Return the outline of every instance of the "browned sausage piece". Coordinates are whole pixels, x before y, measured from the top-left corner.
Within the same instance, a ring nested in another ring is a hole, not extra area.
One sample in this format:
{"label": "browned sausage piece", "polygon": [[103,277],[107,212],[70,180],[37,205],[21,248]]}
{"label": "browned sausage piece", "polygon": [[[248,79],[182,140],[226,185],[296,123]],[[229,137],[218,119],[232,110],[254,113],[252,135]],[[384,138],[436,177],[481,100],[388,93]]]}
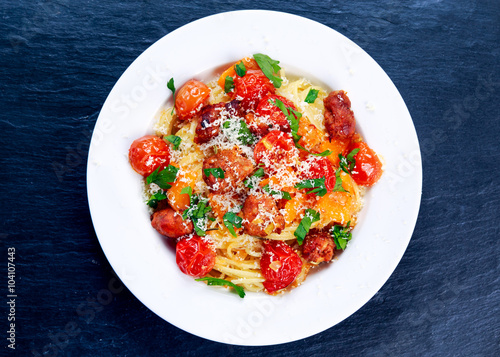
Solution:
{"label": "browned sausage piece", "polygon": [[182,215],[177,212],[171,208],[167,208],[162,210],[158,211],[153,214],[151,223],[154,228],[161,234],[168,237],[173,238],[178,238],[192,233],[194,228],[193,223],[189,220],[183,220]]}
{"label": "browned sausage piece", "polygon": [[226,117],[227,119],[244,116],[244,110],[242,109],[238,100],[233,100],[227,103],[223,103],[223,102],[212,105],[208,105],[203,108],[198,116],[199,120],[196,130],[196,136],[194,140],[197,144],[203,144],[218,136],[220,132],[220,127],[222,123],[220,119]]}
{"label": "browned sausage piece", "polygon": [[221,118],[220,113],[225,107],[225,103],[218,103],[214,105],[208,105],[203,108],[202,109],[199,115],[199,121],[196,130],[196,136],[194,140],[197,144],[200,144],[208,142],[211,139],[219,135],[220,131],[220,124],[217,120]]}
{"label": "browned sausage piece", "polygon": [[272,233],[280,233],[285,226],[285,221],[283,216],[279,212],[275,200],[270,196],[263,194],[257,195],[249,195],[245,201],[242,211],[243,217],[244,232],[250,235],[264,237]]}
{"label": "browned sausage piece", "polygon": [[[233,191],[246,177],[252,173],[254,168],[252,162],[241,154],[241,152],[236,148],[232,150],[227,149],[221,150],[216,154],[205,159],[203,163],[203,178],[211,191],[218,193],[225,193]],[[212,174],[206,175],[205,169],[218,168],[224,170],[224,178],[217,178]]]}
{"label": "browned sausage piece", "polygon": [[314,264],[318,264],[322,262],[327,262],[331,260],[333,256],[335,249],[335,244],[332,237],[330,236],[328,232],[323,232],[315,230],[311,230],[305,238],[302,248],[302,254],[303,258],[309,262]]}
{"label": "browned sausage piece", "polygon": [[356,124],[354,114],[351,109],[351,102],[343,90],[331,92],[324,100],[325,111],[324,116],[325,122],[325,126],[330,138],[349,139],[354,133]]}

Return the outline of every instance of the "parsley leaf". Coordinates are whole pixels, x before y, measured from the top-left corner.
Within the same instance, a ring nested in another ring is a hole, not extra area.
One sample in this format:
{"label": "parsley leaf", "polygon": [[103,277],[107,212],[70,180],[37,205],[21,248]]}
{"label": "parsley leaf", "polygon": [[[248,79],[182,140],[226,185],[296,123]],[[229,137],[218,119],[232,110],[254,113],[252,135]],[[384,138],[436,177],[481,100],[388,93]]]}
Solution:
{"label": "parsley leaf", "polygon": [[341,170],[339,167],[336,171],[336,178],[335,185],[332,191],[335,192],[349,192],[343,188],[342,183],[342,179],[340,175]]}
{"label": "parsley leaf", "polygon": [[231,76],[227,76],[225,79],[224,85],[224,89],[225,93],[228,93],[233,90],[234,86],[234,80]]}
{"label": "parsley leaf", "polygon": [[258,53],[253,55],[254,58],[262,71],[266,76],[273,84],[275,88],[280,88],[282,83],[282,79],[277,76],[278,73],[281,68],[279,65],[279,61],[271,59],[268,55]]}
{"label": "parsley leaf", "polygon": [[176,177],[179,170],[177,167],[170,165],[161,171],[159,167],[149,175],[146,179],[146,183],[149,184],[153,183],[157,184],[160,188],[164,189],[168,189],[172,187],[171,183],[175,182]]}
{"label": "parsley leaf", "polygon": [[263,187],[263,191],[267,193],[272,196],[279,196],[281,200],[282,199],[291,200],[291,196],[289,192],[285,191],[275,191],[270,189],[269,184]]}
{"label": "parsley leaf", "polygon": [[163,191],[161,190],[151,196],[147,203],[147,205],[154,209],[157,208],[158,204],[158,200],[159,201],[166,199],[167,197]]}
{"label": "parsley leaf", "polygon": [[[254,144],[258,140],[252,133],[244,120],[228,120],[223,123],[223,132],[225,128],[227,133],[227,131],[234,131],[238,130],[237,140],[243,145],[250,146]],[[225,136],[231,137],[229,133]]]}
{"label": "parsley leaf", "polygon": [[305,99],[304,98],[304,102],[309,103],[314,103],[318,95],[319,91],[319,90],[311,88],[308,93]]}
{"label": "parsley leaf", "polygon": [[187,186],[183,188],[180,193],[183,194],[188,194],[191,202],[192,192],[192,188],[191,186]]}
{"label": "parsley leaf", "polygon": [[203,170],[205,174],[207,177],[211,175],[210,174],[214,176],[215,178],[219,178],[223,179],[225,178],[224,171],[222,168],[209,168]]}
{"label": "parsley leaf", "polygon": [[281,100],[277,99],[273,100],[275,101],[270,100],[270,102],[280,109],[283,112],[290,124],[291,132],[294,139],[294,141],[296,144],[301,137],[298,135],[299,123],[299,119],[301,118],[302,114],[299,112],[294,110],[293,108],[287,107],[285,105]]}
{"label": "parsley leaf", "polygon": [[[172,91],[172,95],[174,99],[174,103],[175,101],[175,95],[176,89],[174,83],[174,81],[173,76],[167,83],[167,88],[171,90]],[[173,116],[175,105],[173,109],[172,107],[172,113],[171,113]]]}
{"label": "parsley leaf", "polygon": [[245,293],[243,288],[229,281],[222,279],[210,277],[205,277],[203,278],[195,279],[195,281],[206,281],[208,286],[212,286],[216,285],[221,286],[225,286],[232,287],[238,295],[242,298],[244,298],[246,294]]}
{"label": "parsley leaf", "polygon": [[296,142],[295,145],[298,149],[305,151],[314,156],[324,157],[328,156],[332,154],[332,151],[330,150],[326,150],[320,153],[313,153],[311,152],[307,149]]}
{"label": "parsley leaf", "polygon": [[164,138],[164,139],[168,141],[173,144],[174,151],[178,149],[180,144],[182,140],[179,136],[173,135],[169,135]]}
{"label": "parsley leaf", "polygon": [[345,228],[339,225],[335,225],[330,232],[334,240],[337,249],[340,249],[345,250],[348,241],[350,241],[352,237],[352,233],[349,231],[350,221],[349,221],[346,226]]}
{"label": "parsley leaf", "polygon": [[308,192],[309,194],[314,193],[318,196],[323,196],[328,192],[326,187],[325,178],[325,177],[321,178],[313,179],[308,179],[300,181],[300,182],[295,185],[295,188],[300,189],[307,189],[312,188],[314,189]]}
{"label": "parsley leaf", "polygon": [[237,64],[234,66],[236,73],[238,76],[243,77],[246,73],[246,69],[245,65],[242,60],[241,62]]}
{"label": "parsley leaf", "polygon": [[265,172],[263,168],[261,167],[256,170],[255,173],[244,181],[245,186],[251,189],[253,188],[253,182],[251,181],[255,181],[251,179],[254,177],[263,177],[265,174]]}
{"label": "parsley leaf", "polygon": [[350,174],[351,172],[354,168],[356,161],[354,157],[360,150],[359,148],[355,148],[357,149],[353,149],[345,158],[342,154],[339,154],[338,156],[340,160],[339,165],[342,170],[347,173]]}
{"label": "parsley leaf", "polygon": [[183,212],[182,217],[185,220],[190,218],[193,224],[196,234],[200,236],[206,236],[207,213],[211,211],[211,207],[207,205],[209,200],[198,195],[190,195],[190,206]]}
{"label": "parsley leaf", "polygon": [[320,219],[320,213],[312,209],[306,209],[305,214],[295,232],[294,233],[295,236],[299,245],[302,245],[303,241],[304,241],[305,237],[309,231],[312,224]]}
{"label": "parsley leaf", "polygon": [[241,228],[243,219],[235,214],[234,212],[227,212],[223,217],[223,222],[233,236],[235,237],[237,236],[234,227],[239,228]]}

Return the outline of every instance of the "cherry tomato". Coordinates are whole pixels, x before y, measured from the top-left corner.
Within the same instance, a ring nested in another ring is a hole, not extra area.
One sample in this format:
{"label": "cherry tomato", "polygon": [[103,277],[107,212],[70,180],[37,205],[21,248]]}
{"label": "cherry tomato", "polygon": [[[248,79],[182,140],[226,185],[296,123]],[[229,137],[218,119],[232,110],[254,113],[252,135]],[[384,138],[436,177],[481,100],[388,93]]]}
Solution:
{"label": "cherry tomato", "polygon": [[211,244],[206,240],[196,235],[192,237],[184,238],[179,241],[176,246],[176,262],[181,271],[186,274],[195,277],[202,277],[206,275],[211,271],[215,264],[215,258],[216,254]]}
{"label": "cherry tomato", "polygon": [[332,191],[334,189],[336,181],[335,169],[333,167],[330,161],[325,157],[318,157],[310,155],[301,163],[301,166],[299,167],[300,177],[302,180],[307,179],[312,179],[325,178],[325,185],[328,191]]}
{"label": "cherry tomato", "polygon": [[268,95],[275,93],[275,88],[271,81],[267,78],[261,70],[249,69],[243,77],[237,76],[234,80],[234,93],[231,95],[235,98],[241,99],[242,101],[241,105],[246,109],[255,109],[261,100]]}
{"label": "cherry tomato", "polygon": [[247,57],[246,57],[241,60],[233,64],[225,70],[219,78],[218,83],[221,88],[224,88],[225,84],[225,80],[227,76],[234,78],[237,76],[235,68],[236,65],[241,63],[242,61],[244,65],[246,70],[253,69],[260,70],[260,68],[255,60]]}
{"label": "cherry tomato", "polygon": [[255,145],[254,152],[254,157],[257,164],[263,163],[271,174],[276,171],[277,165],[284,164],[291,164],[296,156],[297,152],[294,142],[290,134],[276,130],[270,132]]}
{"label": "cherry tomato", "polygon": [[210,94],[210,89],[203,83],[195,79],[191,79],[182,86],[175,94],[175,106],[176,112],[180,120],[185,120],[189,119],[199,112],[208,99]]}
{"label": "cherry tomato", "polygon": [[302,267],[302,261],[296,252],[287,244],[281,241],[272,240],[272,241],[264,241],[264,250],[260,262],[261,271],[265,279],[266,279],[263,284],[268,293],[272,293],[278,290],[285,288],[293,282],[300,272]]}
{"label": "cherry tomato", "polygon": [[272,94],[265,97],[260,101],[255,111],[255,119],[253,123],[248,123],[250,128],[255,134],[263,136],[267,134],[271,130],[279,129],[280,131],[290,132],[290,123],[285,115],[273,102],[277,99],[283,102],[285,106],[296,110],[296,109],[293,103],[284,97]]}
{"label": "cherry tomato", "polygon": [[132,168],[138,173],[145,177],[149,175],[159,167],[163,169],[169,165],[170,161],[170,150],[168,144],[159,137],[151,135],[146,135],[134,141],[131,145],[129,151],[129,158]]}
{"label": "cherry tomato", "polygon": [[361,150],[353,157],[356,161],[354,168],[351,172],[351,176],[358,185],[367,186],[371,186],[378,181],[382,174],[382,164],[375,152],[364,142],[359,142],[349,145],[348,153],[357,148]]}

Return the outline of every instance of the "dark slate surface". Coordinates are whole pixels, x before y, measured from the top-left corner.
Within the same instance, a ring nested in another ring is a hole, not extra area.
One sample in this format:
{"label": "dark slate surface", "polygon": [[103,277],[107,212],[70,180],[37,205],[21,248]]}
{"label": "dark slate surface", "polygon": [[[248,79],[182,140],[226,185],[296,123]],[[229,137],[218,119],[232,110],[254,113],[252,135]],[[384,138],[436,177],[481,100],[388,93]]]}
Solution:
{"label": "dark slate surface", "polygon": [[[220,356],[309,355],[370,356],[500,356],[499,228],[500,224],[499,100],[500,86],[500,6],[498,1],[433,0],[423,1],[276,1],[223,1],[135,1],[3,0],[0,5],[0,93],[1,265],[4,269],[0,292],[0,348],[5,355],[86,356],[200,355]],[[86,161],[89,138],[103,102],[119,76],[139,54],[162,36],[189,22],[214,13],[245,8],[280,10],[308,17],[335,29],[358,43],[383,67],[399,89],[413,117],[422,148],[424,179],[421,208],[415,231],[407,251],[393,275],[374,298],[347,320],[316,336],[285,345],[248,348],[213,343],[180,330],[154,315],[117,281],[101,249],[91,223],[86,196]],[[7,348],[7,247],[16,248],[16,351]],[[107,301],[105,289],[113,291],[111,301]]]}

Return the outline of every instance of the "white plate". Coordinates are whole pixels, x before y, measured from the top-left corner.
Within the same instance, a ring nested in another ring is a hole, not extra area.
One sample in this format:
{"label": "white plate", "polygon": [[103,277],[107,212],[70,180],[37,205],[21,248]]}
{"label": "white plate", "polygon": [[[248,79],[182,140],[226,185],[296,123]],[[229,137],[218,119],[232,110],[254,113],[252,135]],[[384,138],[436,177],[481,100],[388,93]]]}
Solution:
{"label": "white plate", "polygon": [[[298,340],[326,330],[351,315],[366,303],[385,283],[399,262],[410,240],[416,221],[420,202],[422,178],[420,153],[417,136],[410,116],[403,100],[392,82],[375,61],[353,42],[330,28],[302,17],[272,11],[239,11],[214,15],[191,23],[169,34],[154,44],[135,60],[118,81],[107,98],[96,123],[89,153],[87,176],[88,197],[93,223],[101,246],[113,268],[132,293],[153,312],[172,324],[195,335],[215,341],[243,345],[270,345]],[[258,52],[264,53],[279,61],[284,69],[319,81],[331,89],[342,89],[348,92],[357,121],[357,125],[368,143],[385,160],[385,171],[380,181],[365,197],[365,206],[348,248],[337,261],[309,277],[302,286],[283,296],[273,297],[262,294],[248,293],[244,300],[224,289],[206,286],[181,273],[175,264],[175,251],[152,229],[141,191],[141,177],[131,169],[126,155],[132,140],[151,132],[156,114],[172,97],[165,83],[173,76],[178,85],[197,75]]]}

